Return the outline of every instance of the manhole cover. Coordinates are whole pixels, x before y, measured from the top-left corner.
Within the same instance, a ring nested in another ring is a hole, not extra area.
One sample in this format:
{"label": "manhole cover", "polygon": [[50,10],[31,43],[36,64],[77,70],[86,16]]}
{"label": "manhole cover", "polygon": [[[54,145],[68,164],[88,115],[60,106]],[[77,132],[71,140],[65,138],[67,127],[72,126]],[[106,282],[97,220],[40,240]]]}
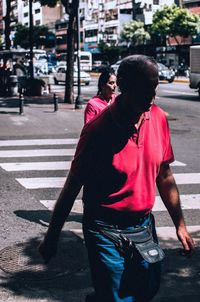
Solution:
{"label": "manhole cover", "polygon": [[38,245],[38,241],[31,242],[27,243],[18,243],[12,246],[8,246],[0,251],[0,269],[9,274],[14,278],[36,281],[40,281],[47,280],[75,273],[82,270],[86,268],[87,264],[87,260],[86,256],[85,247],[82,241],[75,237],[73,239],[72,237],[64,240],[59,245],[60,248],[58,249],[57,256],[51,260],[49,264],[44,264],[42,259],[39,254],[37,249]]}

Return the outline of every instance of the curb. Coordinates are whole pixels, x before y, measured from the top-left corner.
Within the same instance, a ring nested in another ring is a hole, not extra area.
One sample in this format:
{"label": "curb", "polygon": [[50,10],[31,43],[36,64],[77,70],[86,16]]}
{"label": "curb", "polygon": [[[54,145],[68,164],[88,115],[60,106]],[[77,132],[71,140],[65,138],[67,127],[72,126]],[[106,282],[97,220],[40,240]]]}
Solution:
{"label": "curb", "polygon": [[175,79],[174,82],[179,83],[188,83],[189,85],[189,80],[187,79]]}

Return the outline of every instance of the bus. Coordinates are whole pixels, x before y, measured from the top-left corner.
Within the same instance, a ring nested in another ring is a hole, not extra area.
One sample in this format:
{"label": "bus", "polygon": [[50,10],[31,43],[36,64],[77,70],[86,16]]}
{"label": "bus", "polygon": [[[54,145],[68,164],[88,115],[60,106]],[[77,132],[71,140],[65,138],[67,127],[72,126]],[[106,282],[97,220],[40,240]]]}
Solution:
{"label": "bus", "polygon": [[[87,71],[91,71],[92,69],[92,56],[91,52],[85,51],[80,51],[80,66],[81,70]],[[58,61],[57,65],[65,65],[66,63],[66,53],[60,53],[58,56]],[[75,52],[75,61],[74,63],[76,66],[77,62],[77,52]]]}
{"label": "bus", "polygon": [[200,98],[200,45],[195,45],[197,46],[190,46],[190,64],[189,81],[189,85],[191,89],[196,89],[198,92]]}

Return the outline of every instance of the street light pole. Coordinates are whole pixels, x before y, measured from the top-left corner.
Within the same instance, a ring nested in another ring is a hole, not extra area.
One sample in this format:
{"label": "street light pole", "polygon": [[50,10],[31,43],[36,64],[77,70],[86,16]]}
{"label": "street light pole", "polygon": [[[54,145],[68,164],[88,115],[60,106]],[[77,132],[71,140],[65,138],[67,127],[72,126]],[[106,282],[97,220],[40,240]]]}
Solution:
{"label": "street light pole", "polygon": [[29,37],[30,51],[29,56],[30,54],[30,61],[29,65],[30,71],[30,78],[33,79],[34,77],[33,60],[33,19],[32,8],[33,0],[29,0]]}
{"label": "street light pole", "polygon": [[78,84],[77,82],[78,87],[77,92],[77,96],[75,100],[75,109],[81,109],[82,107],[83,100],[81,96],[81,86],[80,69],[80,18],[79,5],[80,1],[78,4],[77,11],[76,19],[77,25],[77,59],[78,79]]}

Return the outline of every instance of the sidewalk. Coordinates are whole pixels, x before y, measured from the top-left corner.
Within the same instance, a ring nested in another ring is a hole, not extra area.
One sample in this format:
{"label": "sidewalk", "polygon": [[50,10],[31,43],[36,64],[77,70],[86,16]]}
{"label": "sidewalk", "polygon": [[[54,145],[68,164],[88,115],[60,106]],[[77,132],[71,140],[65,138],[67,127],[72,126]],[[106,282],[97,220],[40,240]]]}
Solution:
{"label": "sidewalk", "polygon": [[[35,223],[23,222],[19,219],[19,232],[12,242],[5,246],[0,245],[0,302],[84,302],[85,295],[92,291],[88,262],[80,224],[74,224],[74,228],[71,227],[73,221],[81,221],[81,215],[73,213],[69,221],[65,223],[61,238],[57,257],[48,265],[44,265],[38,255],[37,250],[38,243],[46,230],[46,227]],[[59,103],[59,111],[55,113],[52,101],[52,96],[43,96],[41,97],[28,99],[24,109],[25,115],[20,117],[17,106],[15,107],[17,99],[4,100],[0,98],[1,137],[5,132],[9,136],[17,137],[17,131],[21,131],[21,135],[43,135],[51,128],[49,136],[55,136],[63,132],[65,128],[70,129],[70,133],[77,133],[81,127],[82,121],[83,109],[75,110],[73,104]],[[159,239],[166,255],[163,265],[163,274],[161,288],[158,294],[152,302],[200,302],[200,226],[190,226],[189,230],[195,240],[197,248],[195,253],[192,258],[187,258],[180,256],[179,252],[181,247],[176,238],[174,227],[158,227],[157,230]],[[23,238],[20,233],[23,227],[26,238],[16,244],[17,238]],[[6,219],[6,213],[1,209],[2,216],[1,221]],[[42,213],[49,217],[49,212],[45,210],[41,210]],[[29,228],[33,230],[29,234]],[[2,233],[2,237],[7,235]]]}
{"label": "sidewalk", "polygon": [[[80,229],[67,231],[65,226],[59,246],[58,256],[50,264],[46,266],[42,264],[36,252],[36,247],[38,242],[38,238],[32,238],[19,246],[14,245],[0,251],[0,266],[3,266],[12,273],[8,274],[0,270],[0,280],[1,284],[0,299],[1,302],[24,302],[28,301],[37,302],[83,302],[86,294],[92,292],[91,282],[89,272],[86,252]],[[180,302],[184,301],[199,302],[200,296],[200,249],[199,245],[200,241],[200,227],[193,227],[188,228],[196,240],[198,247],[196,252],[192,258],[187,259],[179,254],[180,247],[175,237],[174,229],[170,227],[157,229],[161,244],[167,257],[163,262],[163,273],[161,289],[152,302]]]}

